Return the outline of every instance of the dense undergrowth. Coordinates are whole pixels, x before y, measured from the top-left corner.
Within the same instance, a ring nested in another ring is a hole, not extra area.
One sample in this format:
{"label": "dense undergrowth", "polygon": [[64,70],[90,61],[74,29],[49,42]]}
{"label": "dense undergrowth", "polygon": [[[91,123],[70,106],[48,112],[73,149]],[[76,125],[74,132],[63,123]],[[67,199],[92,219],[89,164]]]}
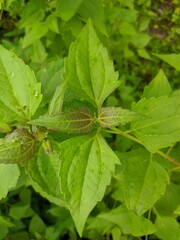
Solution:
{"label": "dense undergrowth", "polygon": [[[140,239],[145,240],[149,239],[176,240],[180,238],[179,220],[180,212],[179,138],[180,132],[180,77],[179,73],[180,69],[180,10],[179,1],[124,0],[55,0],[0,0],[0,44],[4,47],[0,47],[0,78],[8,80],[0,80],[1,88],[0,107],[0,138],[0,239],[11,240],[41,239],[52,240],[62,239],[131,240]],[[11,108],[15,101],[10,102],[13,94],[23,102],[17,103],[22,107],[21,111]],[[14,85],[12,91],[4,84],[12,79],[14,74],[20,90]],[[20,94],[26,90],[32,99],[31,104]],[[9,153],[5,146],[16,150],[9,159]],[[17,146],[10,140],[20,138],[21,143]],[[24,62],[34,71],[35,75],[25,67]],[[28,87],[21,82],[27,77]],[[3,164],[7,162],[22,162],[19,164]],[[86,168],[83,164],[88,158]],[[12,60],[12,65],[7,64]],[[60,189],[56,189],[59,183]],[[16,55],[24,61],[19,60]],[[23,147],[27,148],[25,153]]]}

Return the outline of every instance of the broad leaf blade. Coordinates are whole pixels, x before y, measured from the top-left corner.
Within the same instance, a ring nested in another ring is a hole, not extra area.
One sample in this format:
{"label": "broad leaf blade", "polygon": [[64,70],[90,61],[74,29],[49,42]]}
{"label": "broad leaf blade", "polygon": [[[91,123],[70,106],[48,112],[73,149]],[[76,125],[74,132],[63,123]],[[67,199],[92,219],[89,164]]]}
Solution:
{"label": "broad leaf blade", "polygon": [[36,151],[36,140],[34,137],[28,130],[24,129],[17,129],[5,137],[6,138],[2,140],[0,146],[0,163],[22,163],[30,159],[35,155]]}
{"label": "broad leaf blade", "polygon": [[176,208],[180,205],[180,199],[179,195],[180,191],[180,185],[172,183],[171,183],[167,186],[165,194],[157,201],[154,207],[155,207],[157,213],[162,216],[174,216],[174,212]]}
{"label": "broad leaf blade", "polygon": [[60,183],[59,176],[58,174],[61,162],[57,153],[55,149],[51,153],[47,154],[44,151],[42,147],[40,147],[39,150],[34,158],[30,161],[29,161],[26,169],[28,173],[31,178],[39,187],[41,189],[47,194],[53,197],[58,199],[62,199],[62,196],[60,192]]}
{"label": "broad leaf blade", "polygon": [[99,112],[98,118],[98,122],[99,122],[101,127],[104,128],[109,128],[120,125],[124,125],[135,120],[137,120],[138,116],[136,113],[126,109],[123,109],[119,107],[104,107],[106,108],[101,108]]}
{"label": "broad leaf blade", "polygon": [[65,81],[63,82],[57,87],[52,99],[51,100],[49,104],[48,110],[48,114],[54,116],[60,114],[62,111],[62,107],[63,103],[64,95],[66,88],[66,83]]}
{"label": "broad leaf blade", "polygon": [[28,30],[23,40],[23,48],[25,48],[36,42],[36,41],[40,39],[45,35],[46,35],[48,31],[48,27],[46,23],[44,22],[35,22],[31,29],[28,28]]}
{"label": "broad leaf blade", "polygon": [[150,155],[148,152],[140,150],[142,151],[135,151],[128,154],[127,152],[124,156],[123,166],[123,173],[122,188],[124,196],[124,200],[128,209],[133,211],[140,215],[141,215],[151,208],[155,203],[164,193],[169,180],[168,174],[161,165],[154,160],[150,160]]}
{"label": "broad leaf blade", "polygon": [[61,182],[61,189],[64,195],[66,201],[71,213],[78,231],[81,236],[83,229],[86,220],[90,212],[94,207],[98,201],[99,201],[103,198],[105,190],[111,179],[111,175],[114,171],[116,162],[118,165],[119,160],[113,152],[108,146],[104,140],[101,135],[90,134],[92,135],[89,135],[73,138],[62,143],[60,145],[62,160],[60,172]]}
{"label": "broad leaf blade", "polygon": [[10,165],[4,164],[0,164],[0,195],[0,199],[5,198],[7,195],[9,191],[12,188],[16,186],[18,179],[20,175],[20,172],[18,166],[15,164],[8,164]]}
{"label": "broad leaf blade", "polygon": [[[28,66],[24,64],[22,60],[20,59],[13,53],[0,46],[0,85],[4,87],[0,89],[0,105],[4,113],[9,112],[1,117],[6,121],[12,121],[17,119],[20,121],[24,121],[32,117],[36,111],[40,103],[42,97],[40,91],[40,84],[36,82],[35,74],[30,70]],[[1,112],[0,116],[3,114]]]}
{"label": "broad leaf blade", "polygon": [[106,27],[105,22],[105,17],[104,8],[102,2],[98,0],[90,0],[92,1],[87,0],[83,0],[81,6],[80,4],[80,8],[78,10],[78,14],[83,18],[81,19],[86,19],[86,21],[89,19],[91,19],[93,23],[98,29],[101,33],[107,36],[108,36]]}
{"label": "broad leaf blade", "polygon": [[175,240],[180,239],[180,232],[179,223],[172,217],[165,217],[157,216],[156,220],[155,225],[157,229],[157,232],[155,233],[160,239],[165,240],[170,240],[168,239]]}
{"label": "broad leaf blade", "polygon": [[99,108],[102,104],[106,97],[119,86],[118,76],[117,72],[114,71],[113,62],[109,59],[107,51],[102,45],[99,41],[93,27],[91,22],[89,21],[82,31],[80,35],[75,42],[71,45],[68,57],[66,60],[65,69],[65,74],[64,76],[68,83],[68,89],[73,92],[76,97],[86,100],[90,102],[95,106]]}
{"label": "broad leaf blade", "polygon": [[26,5],[19,23],[20,28],[30,28],[34,26],[34,23],[41,22],[45,16],[45,8],[47,7],[46,2],[42,1],[30,0]]}
{"label": "broad leaf blade", "polygon": [[126,234],[132,234],[132,235],[137,237],[146,235],[154,233],[156,230],[151,221],[147,219],[142,216],[138,216],[133,213],[132,211],[128,211],[126,207],[123,205],[120,206],[106,213],[101,213],[103,214],[98,215],[96,219],[99,221],[101,221],[101,219],[104,219],[115,224],[115,225],[119,226],[123,233]]}
{"label": "broad leaf blade", "polygon": [[37,78],[41,85],[43,97],[41,104],[41,106],[43,106],[50,102],[52,98],[55,93],[56,89],[58,86],[62,86],[64,83],[62,76],[64,65],[64,61],[63,59],[59,59],[59,60],[51,62],[50,63],[46,65],[46,67],[40,70],[37,74]]}
{"label": "broad leaf blade", "polygon": [[67,21],[72,18],[81,4],[83,0],[79,0],[73,1],[75,0],[67,0],[69,1],[63,0],[56,0],[56,8],[57,12],[64,21]]}
{"label": "broad leaf blade", "polygon": [[30,124],[43,126],[54,130],[71,133],[86,133],[92,131],[92,130],[94,126],[94,120],[91,115],[90,111],[86,108],[82,109],[78,109],[65,112],[60,114],[56,116],[45,116],[35,120],[33,120],[29,122]]}
{"label": "broad leaf blade", "polygon": [[165,62],[172,66],[173,67],[178,71],[180,71],[180,54],[153,54],[156,56],[161,59]]}
{"label": "broad leaf blade", "polygon": [[157,97],[155,98],[162,96],[169,95],[173,92],[172,91],[171,87],[162,69],[160,69],[160,70],[155,78],[151,81],[149,85],[145,87],[143,94],[143,98],[144,97],[148,99],[152,97]]}
{"label": "broad leaf blade", "polygon": [[133,133],[144,145],[149,151],[154,152],[161,148],[167,147],[176,142],[180,140],[180,97],[178,96],[169,98],[165,96],[157,98],[143,99],[136,103],[132,104],[131,110],[145,116],[140,119],[132,123],[131,128]]}

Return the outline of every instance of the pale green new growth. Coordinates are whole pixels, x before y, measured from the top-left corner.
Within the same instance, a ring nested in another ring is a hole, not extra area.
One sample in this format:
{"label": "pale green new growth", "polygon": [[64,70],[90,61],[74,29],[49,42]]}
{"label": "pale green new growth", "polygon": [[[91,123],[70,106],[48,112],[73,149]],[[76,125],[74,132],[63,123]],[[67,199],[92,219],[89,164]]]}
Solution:
{"label": "pale green new growth", "polygon": [[136,114],[136,113],[126,109],[122,109],[121,107],[107,107],[105,108],[101,108],[99,112],[98,118],[98,122],[99,122],[101,127],[104,128],[112,128],[112,127],[120,125],[124,125],[130,122],[134,121],[138,119],[138,114]]}
{"label": "pale green new growth", "polygon": [[46,127],[50,129],[64,132],[73,133],[85,133],[89,132],[93,129],[94,125],[94,120],[91,115],[90,111],[86,108],[82,109],[79,109],[75,110],[67,111],[56,116],[45,116],[35,120],[30,121],[29,123],[34,125],[38,125]]}

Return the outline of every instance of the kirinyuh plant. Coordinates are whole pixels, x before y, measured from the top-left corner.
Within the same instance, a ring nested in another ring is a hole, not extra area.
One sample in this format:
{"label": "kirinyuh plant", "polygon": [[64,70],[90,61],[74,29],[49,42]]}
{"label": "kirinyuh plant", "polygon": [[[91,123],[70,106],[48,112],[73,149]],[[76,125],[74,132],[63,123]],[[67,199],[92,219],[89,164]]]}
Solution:
{"label": "kirinyuh plant", "polygon": [[[156,229],[152,222],[143,216],[145,212],[151,209],[156,202],[164,193],[167,185],[170,180],[170,175],[162,164],[158,156],[162,156],[164,160],[168,160],[178,168],[180,163],[167,153],[159,149],[164,148],[170,148],[180,140],[180,97],[173,92],[162,70],[144,90],[141,101],[132,103],[131,109],[124,109],[120,107],[104,107],[103,104],[106,99],[116,88],[120,87],[120,80],[118,80],[118,73],[114,71],[113,61],[109,59],[107,49],[100,43],[90,20],[75,42],[71,44],[68,56],[65,60],[61,80],[47,107],[41,104],[43,96],[41,92],[41,85],[36,80],[34,73],[13,53],[0,46],[0,129],[2,133],[0,143],[0,172],[6,172],[6,185],[2,191],[0,198],[5,197],[11,188],[15,187],[20,174],[18,165],[24,167],[35,189],[51,201],[68,208],[71,214],[78,232],[81,237],[88,216],[97,203],[103,199],[106,189],[115,173],[115,165],[117,165],[122,177],[119,182],[121,186],[122,196],[119,213],[125,212],[132,221],[141,223],[142,229],[136,232],[132,229],[128,231],[121,229],[126,234],[137,236],[154,233]],[[136,148],[128,153],[125,162],[119,148],[117,154],[110,148],[104,138],[107,133],[122,135],[144,147]]]}

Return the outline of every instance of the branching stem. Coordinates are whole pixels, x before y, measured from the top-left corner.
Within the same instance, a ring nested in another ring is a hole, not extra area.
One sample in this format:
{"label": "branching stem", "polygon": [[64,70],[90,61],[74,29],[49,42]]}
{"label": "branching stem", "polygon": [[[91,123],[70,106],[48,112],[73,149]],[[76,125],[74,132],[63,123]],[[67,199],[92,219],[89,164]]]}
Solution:
{"label": "branching stem", "polygon": [[[128,138],[129,139],[133,140],[133,141],[142,145],[143,145],[143,143],[135,137],[126,132],[123,132],[122,130],[115,128],[113,128],[109,130],[105,130],[108,132],[124,136]],[[155,152],[162,156],[169,161],[175,165],[180,167],[180,162],[176,160],[167,154],[159,150],[158,150]]]}

